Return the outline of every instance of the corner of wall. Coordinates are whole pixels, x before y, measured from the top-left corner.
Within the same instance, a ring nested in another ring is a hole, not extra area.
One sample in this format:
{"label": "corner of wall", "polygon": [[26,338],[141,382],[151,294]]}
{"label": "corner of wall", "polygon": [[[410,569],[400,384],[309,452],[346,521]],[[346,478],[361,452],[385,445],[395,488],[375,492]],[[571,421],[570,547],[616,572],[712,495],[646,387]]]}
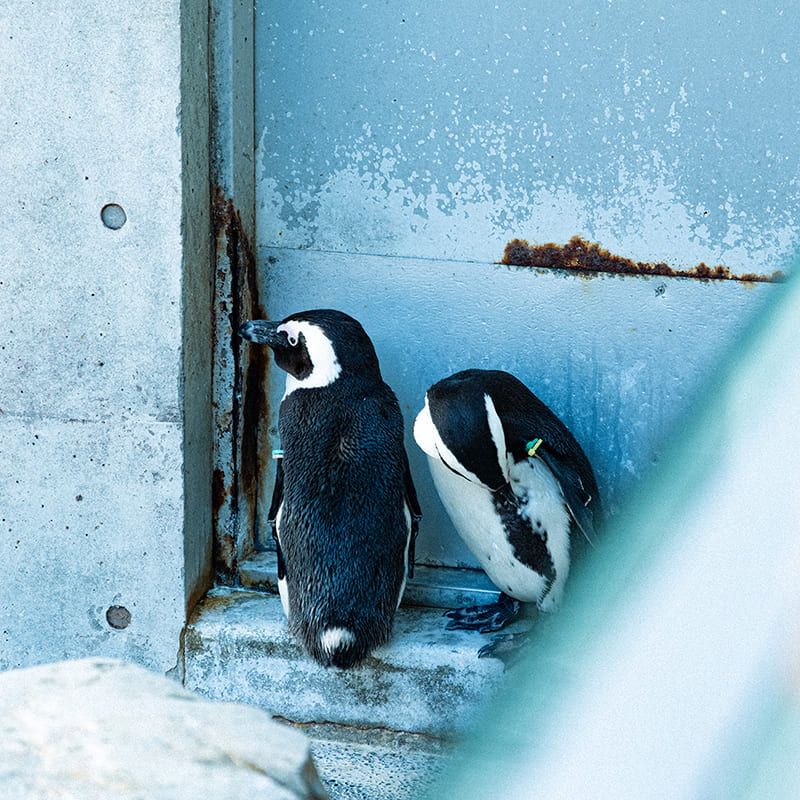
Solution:
{"label": "corner of wall", "polygon": [[212,245],[209,157],[209,87],[208,6],[181,1],[181,137],[182,159],[182,406],[184,425],[184,523],[185,593],[187,614],[210,585],[213,575],[212,552],[212,342],[213,338]]}

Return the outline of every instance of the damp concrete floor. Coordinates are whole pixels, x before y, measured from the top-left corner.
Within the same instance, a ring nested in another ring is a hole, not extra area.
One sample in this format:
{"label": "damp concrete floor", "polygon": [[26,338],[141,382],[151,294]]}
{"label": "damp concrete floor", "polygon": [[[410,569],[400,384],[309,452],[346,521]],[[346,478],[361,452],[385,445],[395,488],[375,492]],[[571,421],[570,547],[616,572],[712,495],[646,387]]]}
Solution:
{"label": "damp concrete floor", "polygon": [[[447,763],[448,756],[461,738],[472,733],[487,703],[502,684],[506,666],[498,658],[478,658],[478,650],[490,640],[486,635],[464,631],[447,631],[443,609],[403,606],[398,610],[392,642],[374,652],[363,665],[347,670],[324,668],[309,659],[287,630],[279,598],[273,594],[246,588],[215,588],[196,609],[186,629],[184,644],[184,684],[211,699],[242,702],[258,706],[304,731],[310,737],[316,765],[334,800],[401,800],[420,797]],[[518,632],[531,625],[522,619],[511,627]]]}

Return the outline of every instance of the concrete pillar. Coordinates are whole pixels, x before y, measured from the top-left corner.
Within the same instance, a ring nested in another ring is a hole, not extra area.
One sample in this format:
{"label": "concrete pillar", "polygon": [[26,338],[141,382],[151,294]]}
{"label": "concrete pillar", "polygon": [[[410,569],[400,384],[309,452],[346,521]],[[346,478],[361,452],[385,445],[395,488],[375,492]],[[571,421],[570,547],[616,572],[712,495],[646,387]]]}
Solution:
{"label": "concrete pillar", "polygon": [[107,3],[65,0],[55,3],[4,4],[0,12],[0,80],[5,89],[0,111],[4,140],[0,153],[3,223],[0,227],[0,560],[0,669],[90,654],[121,657],[165,672],[176,664],[186,609],[209,583],[211,572],[211,256],[208,150],[207,6],[171,0]]}

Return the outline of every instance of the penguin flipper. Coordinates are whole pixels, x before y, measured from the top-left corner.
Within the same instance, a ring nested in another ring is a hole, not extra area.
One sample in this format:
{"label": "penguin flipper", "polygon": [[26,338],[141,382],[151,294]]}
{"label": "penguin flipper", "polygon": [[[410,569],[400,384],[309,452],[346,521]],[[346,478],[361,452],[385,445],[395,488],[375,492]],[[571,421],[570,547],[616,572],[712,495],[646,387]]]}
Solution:
{"label": "penguin flipper", "polygon": [[[573,521],[589,544],[595,546],[595,520],[601,519],[602,513],[595,476],[585,454],[572,434],[546,405],[533,395],[529,395],[525,409],[517,409],[505,415],[503,422],[510,448],[518,460],[525,453],[531,458],[541,458],[551,471],[561,487],[567,509]],[[529,449],[533,443],[533,454]]]}
{"label": "penguin flipper", "polygon": [[552,472],[561,487],[566,507],[573,521],[587,541],[592,547],[596,546],[594,520],[599,500],[588,492],[579,474],[567,464],[553,456],[546,447],[540,447],[536,455],[541,458]]}
{"label": "penguin flipper", "polygon": [[283,499],[283,490],[284,486],[282,462],[282,458],[277,458],[276,465],[275,481],[272,498],[267,520],[271,527],[272,533],[276,548],[278,579],[282,581],[285,577],[285,564],[281,547],[279,540],[277,526],[277,519]]}
{"label": "penguin flipper", "polygon": [[422,517],[421,510],[409,465],[407,454],[403,448],[404,470],[404,481],[405,501],[411,518],[409,535],[407,572],[408,578],[413,578],[415,559],[415,544],[419,528],[419,523]]}
{"label": "penguin flipper", "polygon": [[447,630],[459,629],[474,630],[483,633],[498,631],[518,616],[522,606],[521,602],[512,598],[504,593],[500,593],[496,602],[490,604],[467,607],[446,612],[445,616],[449,617],[450,621],[446,626]]}

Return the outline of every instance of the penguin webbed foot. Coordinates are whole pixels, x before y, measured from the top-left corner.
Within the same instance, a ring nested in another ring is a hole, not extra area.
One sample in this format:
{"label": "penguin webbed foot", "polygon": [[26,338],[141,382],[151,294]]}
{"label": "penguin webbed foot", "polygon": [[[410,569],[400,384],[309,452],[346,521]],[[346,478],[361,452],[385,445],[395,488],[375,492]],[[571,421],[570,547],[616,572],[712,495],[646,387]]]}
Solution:
{"label": "penguin webbed foot", "polygon": [[530,639],[527,632],[521,633],[506,633],[493,637],[491,642],[485,645],[478,650],[478,658],[496,658],[508,665],[515,662],[522,651],[522,645]]}
{"label": "penguin webbed foot", "polygon": [[498,631],[518,616],[522,607],[521,602],[501,593],[498,598],[497,602],[485,605],[471,606],[446,612],[450,620],[446,626],[447,630],[461,629],[477,631],[483,633]]}

